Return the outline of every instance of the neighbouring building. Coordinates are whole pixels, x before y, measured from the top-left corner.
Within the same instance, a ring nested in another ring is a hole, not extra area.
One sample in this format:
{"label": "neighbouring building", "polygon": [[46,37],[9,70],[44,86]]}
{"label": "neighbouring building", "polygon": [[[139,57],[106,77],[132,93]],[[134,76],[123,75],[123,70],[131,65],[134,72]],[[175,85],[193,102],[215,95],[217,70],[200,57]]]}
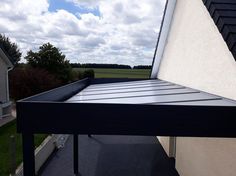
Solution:
{"label": "neighbouring building", "polygon": [[[162,36],[165,35],[161,45],[158,50],[157,57],[154,64],[154,69],[156,69],[156,73],[152,75],[162,80],[168,81],[188,87],[192,88],[231,99],[236,100],[236,25],[236,0],[169,0],[162,30]],[[236,172],[236,139],[230,138],[210,138],[174,137],[159,137],[162,144],[168,154],[176,159],[176,168],[181,176],[234,176]]]}
{"label": "neighbouring building", "polygon": [[13,65],[9,59],[9,58],[1,48],[0,46],[0,118],[2,118],[10,114],[10,110],[11,104],[9,97],[9,92],[8,77],[8,73],[13,67]]}

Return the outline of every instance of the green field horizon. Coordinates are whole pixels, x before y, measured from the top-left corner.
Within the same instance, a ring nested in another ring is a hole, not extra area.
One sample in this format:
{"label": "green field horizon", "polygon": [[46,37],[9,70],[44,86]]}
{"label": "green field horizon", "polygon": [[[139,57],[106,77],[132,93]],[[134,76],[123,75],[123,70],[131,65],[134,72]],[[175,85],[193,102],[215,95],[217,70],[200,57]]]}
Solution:
{"label": "green field horizon", "polygon": [[83,71],[93,69],[95,73],[95,78],[149,78],[151,70],[152,69],[122,69],[104,68],[72,68],[75,70],[79,71]]}

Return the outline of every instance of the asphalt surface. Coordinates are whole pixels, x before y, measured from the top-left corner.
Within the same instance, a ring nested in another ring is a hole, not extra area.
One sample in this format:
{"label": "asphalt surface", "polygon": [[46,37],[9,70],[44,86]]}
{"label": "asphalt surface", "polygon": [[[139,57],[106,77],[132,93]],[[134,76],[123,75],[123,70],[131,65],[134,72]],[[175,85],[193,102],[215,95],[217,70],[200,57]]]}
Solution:
{"label": "asphalt surface", "polygon": [[[87,135],[79,135],[79,171],[82,176],[179,176],[174,166],[173,161],[168,158],[162,147],[156,137],[130,136],[114,136],[96,135],[89,139]],[[74,176],[73,171],[73,138],[71,135],[64,147],[55,153],[55,154],[46,165],[42,171],[41,176]]]}

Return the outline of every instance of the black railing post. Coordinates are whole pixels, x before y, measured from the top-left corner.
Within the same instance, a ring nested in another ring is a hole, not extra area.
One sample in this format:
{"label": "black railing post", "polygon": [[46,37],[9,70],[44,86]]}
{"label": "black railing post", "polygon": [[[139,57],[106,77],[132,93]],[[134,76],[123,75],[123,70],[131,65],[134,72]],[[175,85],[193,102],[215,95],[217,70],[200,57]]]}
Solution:
{"label": "black railing post", "polygon": [[73,149],[74,153],[73,151],[74,163],[74,174],[77,174],[75,175],[79,174],[78,163],[79,165],[78,160],[78,136],[79,135],[75,134],[73,136]]}
{"label": "black railing post", "polygon": [[35,174],[35,165],[34,148],[34,135],[32,134],[28,134],[24,133],[22,134],[23,150],[23,168],[24,176],[34,176]]}

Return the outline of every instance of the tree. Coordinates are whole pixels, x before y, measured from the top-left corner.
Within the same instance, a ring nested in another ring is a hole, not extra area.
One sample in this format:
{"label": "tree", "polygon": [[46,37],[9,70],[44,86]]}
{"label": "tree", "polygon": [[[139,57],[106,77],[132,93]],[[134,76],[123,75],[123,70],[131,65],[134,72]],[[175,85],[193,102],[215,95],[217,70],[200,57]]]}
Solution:
{"label": "tree", "polygon": [[27,60],[28,64],[34,68],[41,68],[46,70],[50,73],[54,75],[60,80],[66,83],[67,82],[71,80],[72,74],[72,69],[70,65],[68,60],[65,59],[65,55],[62,54],[58,48],[49,43],[46,43],[39,47],[39,51],[38,52],[34,52],[31,50],[28,52],[26,57],[24,58]]}
{"label": "tree", "polygon": [[16,65],[20,60],[22,54],[19,49],[17,44],[10,41],[10,39],[4,35],[0,34],[0,45],[2,46],[0,46],[4,51],[8,56],[9,54],[9,58],[13,64],[14,65]]}
{"label": "tree", "polygon": [[151,69],[153,67],[150,65],[137,65],[139,66],[134,66],[133,69]]}

